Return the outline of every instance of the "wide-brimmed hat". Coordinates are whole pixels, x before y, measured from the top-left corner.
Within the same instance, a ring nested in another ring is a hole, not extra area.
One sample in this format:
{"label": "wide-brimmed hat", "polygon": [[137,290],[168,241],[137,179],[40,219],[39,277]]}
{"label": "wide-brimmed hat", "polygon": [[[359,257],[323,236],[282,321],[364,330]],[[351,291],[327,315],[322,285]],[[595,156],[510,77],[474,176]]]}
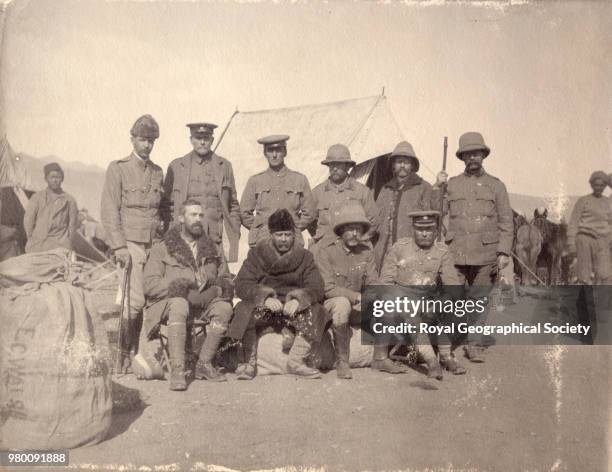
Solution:
{"label": "wide-brimmed hat", "polygon": [[490,148],[486,145],[483,137],[481,133],[475,132],[467,132],[462,135],[459,139],[459,147],[456,152],[456,156],[460,159],[462,153],[470,151],[481,150],[485,152],[485,158],[490,154]]}
{"label": "wide-brimmed hat", "polygon": [[334,225],[333,229],[336,234],[340,235],[339,231],[344,225],[351,224],[361,224],[364,229],[364,233],[370,229],[371,224],[366,215],[363,206],[357,202],[349,202],[344,205],[334,212]]}
{"label": "wide-brimmed hat", "polygon": [[342,144],[335,144],[329,147],[325,160],[321,161],[321,164],[325,165],[329,165],[331,163],[348,163],[352,165],[352,166],[356,165],[356,162],[352,160],[348,147]]}
{"label": "wide-brimmed hat", "polygon": [[392,160],[395,157],[406,157],[411,158],[414,164],[414,172],[418,172],[420,166],[420,162],[411,144],[407,141],[403,141],[397,144],[390,156]]}

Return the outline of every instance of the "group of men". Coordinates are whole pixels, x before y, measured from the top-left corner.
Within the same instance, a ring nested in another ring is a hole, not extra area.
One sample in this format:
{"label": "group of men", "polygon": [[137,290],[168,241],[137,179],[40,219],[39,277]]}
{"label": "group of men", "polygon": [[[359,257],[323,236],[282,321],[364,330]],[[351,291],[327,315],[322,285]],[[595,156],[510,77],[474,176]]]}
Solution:
{"label": "group of men", "polygon": [[[384,185],[375,201],[372,191],[348,175],[355,164],[346,145],[332,144],[321,164],[329,167],[329,178],[311,190],[307,177],[286,167],[288,135],[276,135],[259,138],[269,169],[250,177],[239,202],[231,162],[212,151],[215,124],[188,123],[193,151],[171,162],[164,180],[162,169],[151,161],[150,154],[159,135],[159,124],[148,114],[137,119],[131,130],[132,153],[108,166],[102,196],[101,218],[116,262],[125,269],[129,294],[124,336],[125,368],[142,340],[162,324],[167,324],[171,390],[186,390],[188,371],[196,378],[219,382],[227,379],[212,361],[224,337],[240,341],[240,363],[236,372],[238,379],[253,379],[257,372],[257,332],[268,325],[283,332],[283,347],[288,351],[287,372],[307,378],[319,378],[319,370],[307,361],[329,326],[335,347],[337,377],[352,378],[349,361],[350,324],[359,324],[362,289],[371,284],[393,284],[405,286],[443,284],[465,287],[464,298],[483,299],[490,293],[498,272],[510,263],[513,235],[513,216],[505,184],[484,171],[483,162],[491,152],[480,133],[470,132],[461,135],[456,155],[465,165],[465,172],[449,179],[445,172],[440,172],[433,187],[418,175],[419,159],[408,141],[399,143],[391,154],[392,179]],[[605,219],[603,205],[598,205],[601,192],[577,205],[575,242],[580,254],[593,254],[600,238],[609,245],[611,218]],[[450,346],[438,346],[439,358],[426,342],[418,343],[430,377],[442,379],[442,367],[455,374],[466,373]],[[222,239],[224,228],[229,242],[229,262],[236,262],[241,225],[248,229],[249,252],[235,279],[229,272]],[[193,366],[185,352],[190,343],[189,329],[193,318],[207,323],[205,340]],[[392,374],[404,372],[406,367],[389,359],[389,346],[375,346],[371,368]],[[464,342],[465,357],[473,362],[483,362],[486,350],[481,338],[469,336]],[[44,201],[58,201],[52,175],[57,169],[44,168],[50,186]],[[442,212],[449,215],[444,242],[437,242]],[[591,181],[604,188],[608,179],[604,173]],[[312,238],[309,248],[305,249],[302,231],[307,229]],[[472,321],[485,324],[486,315]],[[241,300],[233,306],[234,294]],[[594,226],[595,232],[584,232]]]}

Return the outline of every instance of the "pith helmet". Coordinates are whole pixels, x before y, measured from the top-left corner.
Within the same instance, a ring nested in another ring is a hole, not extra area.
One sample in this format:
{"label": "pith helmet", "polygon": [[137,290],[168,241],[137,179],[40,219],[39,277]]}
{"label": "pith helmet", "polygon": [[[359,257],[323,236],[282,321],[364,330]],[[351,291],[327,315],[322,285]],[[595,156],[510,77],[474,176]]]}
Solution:
{"label": "pith helmet", "polygon": [[328,149],[326,157],[320,164],[327,165],[331,163],[348,163],[352,165],[352,166],[356,165],[356,162],[352,160],[348,147],[342,144],[334,144]]}
{"label": "pith helmet", "polygon": [[420,163],[418,158],[411,144],[407,141],[403,141],[398,143],[395,148],[391,154],[391,158],[398,157],[406,157],[410,158],[413,162],[414,172],[418,172],[420,167]]}
{"label": "pith helmet", "polygon": [[490,148],[486,145],[483,137],[481,133],[475,132],[465,132],[459,139],[459,147],[456,152],[456,156],[461,160],[461,154],[465,152],[470,151],[481,150],[485,152],[485,158],[490,154]]}
{"label": "pith helmet", "polygon": [[334,212],[334,232],[338,235],[340,235],[339,231],[345,224],[361,224],[364,229],[364,233],[368,231],[371,225],[365,213],[363,206],[357,202],[349,202],[344,205],[338,210]]}
{"label": "pith helmet", "polygon": [[159,127],[157,122],[152,116],[147,114],[142,116],[137,119],[132,127],[130,132],[133,137],[141,137],[149,139],[155,139],[159,138]]}

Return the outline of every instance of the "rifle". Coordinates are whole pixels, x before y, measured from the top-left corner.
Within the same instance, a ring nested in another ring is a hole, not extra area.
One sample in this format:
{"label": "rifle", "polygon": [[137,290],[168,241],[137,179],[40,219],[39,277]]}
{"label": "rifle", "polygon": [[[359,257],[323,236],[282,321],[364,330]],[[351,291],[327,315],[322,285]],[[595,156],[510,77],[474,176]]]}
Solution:
{"label": "rifle", "polygon": [[[443,184],[440,189],[441,193],[440,206],[439,210],[440,214],[438,218],[438,242],[442,241],[442,233],[444,202],[444,196],[446,188],[446,184]],[[442,170],[446,172],[447,155],[448,143],[448,139],[445,135],[444,139],[443,152],[443,163]]]}

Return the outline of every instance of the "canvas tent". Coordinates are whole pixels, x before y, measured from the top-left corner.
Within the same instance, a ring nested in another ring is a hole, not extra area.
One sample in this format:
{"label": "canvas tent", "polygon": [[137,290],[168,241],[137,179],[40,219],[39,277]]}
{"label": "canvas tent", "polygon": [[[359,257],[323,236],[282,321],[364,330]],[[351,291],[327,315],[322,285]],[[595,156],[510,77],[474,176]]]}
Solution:
{"label": "canvas tent", "polygon": [[[340,143],[348,146],[357,165],[353,170],[353,176],[376,191],[389,179],[388,156],[397,143],[406,139],[390,110],[387,98],[382,95],[323,104],[236,113],[230,119],[217,145],[216,152],[232,162],[238,195],[242,195],[249,177],[268,168],[261,145],[256,140],[264,135],[279,134],[290,134],[286,163],[288,167],[307,176],[313,188],[328,177],[328,169],[320,164],[331,144]],[[427,180],[431,178],[433,165],[421,161],[421,174],[425,172]],[[246,256],[246,233],[243,227],[239,260]]]}

